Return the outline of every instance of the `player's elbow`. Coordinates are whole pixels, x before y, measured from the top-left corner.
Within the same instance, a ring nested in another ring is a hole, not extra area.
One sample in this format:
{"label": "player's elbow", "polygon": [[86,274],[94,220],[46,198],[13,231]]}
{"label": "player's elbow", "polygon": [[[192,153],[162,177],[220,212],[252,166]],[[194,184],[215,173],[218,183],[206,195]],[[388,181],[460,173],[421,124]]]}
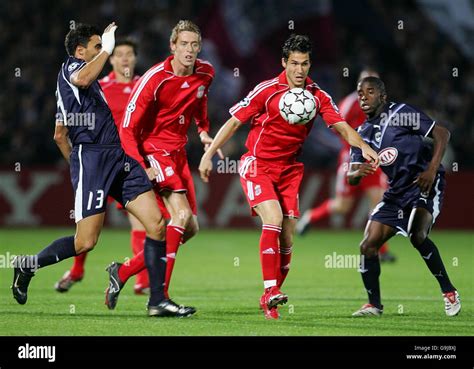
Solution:
{"label": "player's elbow", "polygon": [[88,88],[92,83],[94,81],[87,78],[75,78],[73,84],[78,87],[83,89]]}
{"label": "player's elbow", "polygon": [[81,88],[88,88],[94,81],[95,80],[91,78],[83,71],[80,72],[82,73],[74,74],[71,77],[71,81],[74,86]]}

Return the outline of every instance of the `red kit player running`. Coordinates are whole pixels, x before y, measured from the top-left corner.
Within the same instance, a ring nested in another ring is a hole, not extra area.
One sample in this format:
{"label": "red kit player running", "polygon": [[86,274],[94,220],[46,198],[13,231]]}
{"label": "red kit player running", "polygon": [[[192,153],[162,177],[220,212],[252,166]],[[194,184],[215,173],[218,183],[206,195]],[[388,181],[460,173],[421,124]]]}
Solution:
{"label": "red kit player running", "polygon": [[279,101],[283,94],[290,89],[298,87],[306,89],[314,95],[317,105],[317,113],[321,115],[328,126],[334,128],[347,141],[353,146],[360,147],[364,155],[374,166],[378,166],[378,156],[343,119],[330,96],[308,77],[311,61],[311,43],[307,36],[293,35],[284,43],[282,62],[284,70],[278,77],[259,84],[240,102],[230,109],[232,117],[222,126],[210,147],[203,156],[199,168],[202,179],[207,182],[212,169],[212,156],[235,132],[245,122],[251,119],[251,126],[246,145],[249,151],[242,156],[240,171],[241,182],[253,215],[259,215],[262,221],[262,232],[260,240],[260,255],[264,284],[264,292],[260,300],[260,305],[267,319],[279,319],[277,306],[287,302],[288,297],[280,290],[289,270],[296,220],[299,216],[298,193],[303,174],[303,164],[296,161],[302,146],[312,127],[314,119],[305,125],[290,124],[280,116]]}
{"label": "red kit player running", "polygon": [[[139,77],[135,72],[137,49],[137,45],[131,40],[123,39],[116,42],[114,50],[109,60],[113,70],[106,77],[102,78],[99,82],[113,116],[115,123],[119,125],[124,114],[128,99],[133,88]],[[77,282],[83,280],[85,261],[88,253],[82,253],[74,258],[73,266],[63,276],[55,285],[55,289],[59,292],[66,292]],[[131,240],[132,250],[135,255],[143,250],[146,236],[145,229],[135,216],[128,213],[128,217],[131,225]],[[148,288],[148,272],[145,270],[138,274],[134,288],[135,294],[143,294]],[[124,209],[119,203],[116,207]]]}
{"label": "red kit player running", "polygon": [[[165,218],[170,219],[166,233],[166,263],[165,295],[168,299],[168,291],[177,251],[180,244],[188,240],[198,232],[198,228],[195,190],[185,151],[188,130],[193,119],[197,126],[201,141],[205,145],[212,143],[212,139],[208,134],[210,124],[207,115],[207,94],[214,76],[214,69],[210,63],[196,58],[201,49],[201,34],[199,28],[193,23],[187,20],[178,22],[172,31],[170,39],[170,47],[172,54],[163,62],[156,64],[145,73],[136,85],[129,99],[127,109],[120,125],[119,133],[125,152],[139,162],[148,172],[153,171],[156,178],[155,191],[162,199],[160,206]],[[106,293],[106,303],[110,310],[115,308],[120,291],[128,278],[145,268],[143,253],[140,253],[126,264],[112,263],[108,269],[110,276],[110,286]]]}
{"label": "red kit player running", "polygon": [[[370,202],[370,208],[372,209],[381,201],[383,194],[387,188],[387,178],[379,167],[375,173],[363,178],[359,186],[350,186],[347,180],[347,173],[349,165],[350,150],[350,146],[346,141],[341,140],[343,146],[339,155],[336,185],[336,197],[325,201],[317,207],[306,211],[298,222],[296,228],[298,234],[303,235],[308,231],[311,225],[319,221],[332,214],[347,215],[352,208],[357,196],[364,195],[368,197]],[[355,91],[343,99],[339,105],[341,114],[352,128],[356,129],[367,119],[364,113],[360,108],[357,97],[357,92]],[[395,261],[395,256],[388,251],[388,244],[385,244],[379,251],[381,261],[387,261],[391,262]],[[379,74],[371,68],[366,68],[361,71],[358,79],[359,81],[366,77],[370,76],[379,77]]]}

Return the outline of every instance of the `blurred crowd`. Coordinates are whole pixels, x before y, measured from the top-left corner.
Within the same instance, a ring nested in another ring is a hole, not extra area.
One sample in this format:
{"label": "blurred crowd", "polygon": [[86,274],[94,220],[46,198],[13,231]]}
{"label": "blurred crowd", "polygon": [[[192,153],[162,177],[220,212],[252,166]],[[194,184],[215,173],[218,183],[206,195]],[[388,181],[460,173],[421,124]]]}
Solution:
{"label": "blurred crowd", "polygon": [[[0,66],[0,166],[9,166],[19,162],[25,165],[49,165],[62,163],[60,154],[53,141],[56,79],[61,63],[65,60],[64,37],[74,22],[94,23],[103,28],[111,21],[118,23],[117,35],[134,38],[139,43],[137,72],[142,75],[150,66],[167,57],[170,31],[178,20],[187,18],[197,22],[203,33],[203,48],[201,57],[210,61],[216,68],[216,77],[209,96],[209,112],[214,134],[228,117],[228,109],[242,98],[260,81],[272,78],[281,71],[281,45],[291,32],[308,34],[314,42],[312,78],[338,101],[355,89],[357,74],[363,66],[369,65],[378,69],[385,83],[391,100],[407,102],[420,108],[449,128],[452,134],[449,158],[463,168],[473,168],[474,138],[473,110],[474,68],[471,60],[421,12],[415,1],[396,2],[369,0],[348,1],[272,0],[181,0],[125,1],[97,0],[93,2],[65,0],[47,3],[39,0],[5,1],[0,3],[0,45],[3,56]],[[335,166],[340,143],[338,138],[317,121],[300,158],[308,165],[315,168]],[[227,155],[237,159],[242,153],[247,126],[224,148]],[[188,144],[190,164],[197,167],[203,149],[193,129]],[[103,75],[111,70],[108,65]]]}

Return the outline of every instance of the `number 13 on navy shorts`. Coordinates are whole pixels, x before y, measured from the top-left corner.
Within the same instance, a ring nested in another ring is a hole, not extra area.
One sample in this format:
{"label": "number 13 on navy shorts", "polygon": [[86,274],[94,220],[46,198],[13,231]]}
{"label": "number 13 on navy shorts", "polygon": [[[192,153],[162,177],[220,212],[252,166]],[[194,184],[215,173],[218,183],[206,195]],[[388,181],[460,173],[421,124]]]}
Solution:
{"label": "number 13 on navy shorts", "polygon": [[70,173],[75,196],[74,214],[76,223],[89,216],[105,212],[107,205],[107,198],[109,195],[125,207],[139,195],[152,189],[152,185],[143,169],[138,162],[126,155],[120,145],[93,145],[81,144],[73,147],[70,159]]}

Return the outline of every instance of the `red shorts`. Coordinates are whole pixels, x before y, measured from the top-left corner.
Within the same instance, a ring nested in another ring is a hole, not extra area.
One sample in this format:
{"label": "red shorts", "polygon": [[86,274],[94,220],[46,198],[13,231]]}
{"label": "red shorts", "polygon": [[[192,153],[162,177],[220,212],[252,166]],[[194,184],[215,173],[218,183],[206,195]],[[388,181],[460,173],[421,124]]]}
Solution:
{"label": "red shorts", "polygon": [[348,183],[347,176],[347,172],[349,168],[349,152],[341,152],[339,159],[339,164],[337,172],[336,185],[336,195],[343,197],[352,197],[365,192],[371,188],[379,188],[385,190],[388,188],[387,177],[379,167],[374,174],[368,176],[361,179],[359,185],[353,186]]}
{"label": "red shorts", "polygon": [[[191,209],[195,216],[197,213],[197,208],[195,190],[192,175],[190,171],[185,150],[181,149],[173,152],[160,151],[147,155],[148,164],[152,167],[157,169],[158,173],[154,190],[157,195],[164,191],[181,192],[185,192]],[[165,206],[163,201],[160,196],[157,196],[159,207],[166,220],[171,217]]]}
{"label": "red shorts", "polygon": [[289,164],[277,164],[273,162],[263,161],[254,157],[247,153],[242,156],[239,170],[241,183],[245,194],[252,210],[252,217],[257,215],[253,208],[264,201],[272,200],[276,200],[280,203],[284,216],[297,218],[300,216],[299,205],[299,189],[304,173],[304,164],[297,162]]}

